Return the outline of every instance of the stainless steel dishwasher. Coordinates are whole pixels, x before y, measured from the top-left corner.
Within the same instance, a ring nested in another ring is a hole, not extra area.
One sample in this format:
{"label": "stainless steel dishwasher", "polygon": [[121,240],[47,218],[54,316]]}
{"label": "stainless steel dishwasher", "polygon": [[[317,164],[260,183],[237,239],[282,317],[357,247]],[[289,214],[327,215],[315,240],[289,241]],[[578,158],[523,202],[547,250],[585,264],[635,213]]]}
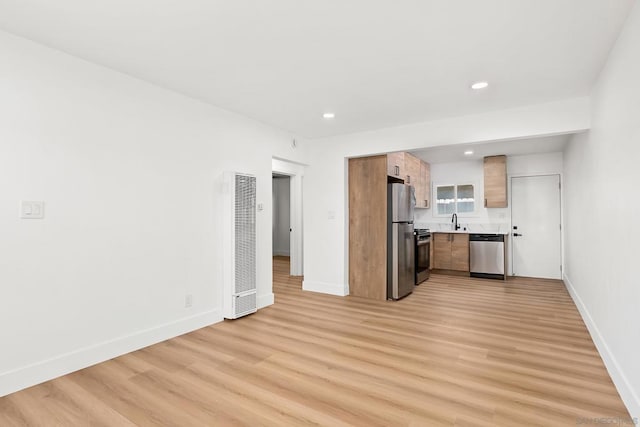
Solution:
{"label": "stainless steel dishwasher", "polygon": [[505,234],[473,234],[469,233],[470,255],[470,276],[475,277],[506,280]]}

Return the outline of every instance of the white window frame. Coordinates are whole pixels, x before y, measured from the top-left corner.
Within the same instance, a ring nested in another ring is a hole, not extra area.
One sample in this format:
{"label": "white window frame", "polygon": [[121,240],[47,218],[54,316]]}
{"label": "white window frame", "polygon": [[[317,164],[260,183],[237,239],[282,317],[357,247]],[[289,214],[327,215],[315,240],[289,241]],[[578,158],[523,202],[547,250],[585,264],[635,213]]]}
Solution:
{"label": "white window frame", "polygon": [[[455,194],[455,204],[454,213],[456,213],[459,218],[466,218],[479,216],[478,215],[479,188],[477,182],[471,181],[463,181],[455,183],[434,183],[432,192],[433,196],[433,217],[449,217],[453,214],[439,214],[438,212],[437,191],[438,187],[442,187],[453,186]],[[458,213],[458,186],[463,186],[465,185],[472,185],[474,190],[474,210],[471,212]]]}

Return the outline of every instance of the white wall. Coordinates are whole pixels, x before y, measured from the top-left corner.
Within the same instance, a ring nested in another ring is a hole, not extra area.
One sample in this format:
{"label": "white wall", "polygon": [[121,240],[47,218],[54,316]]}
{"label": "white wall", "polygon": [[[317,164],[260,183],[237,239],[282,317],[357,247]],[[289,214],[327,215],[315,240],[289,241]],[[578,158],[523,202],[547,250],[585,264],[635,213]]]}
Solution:
{"label": "white wall", "polygon": [[273,226],[273,254],[276,255],[290,256],[290,177],[273,177],[273,209],[272,207],[273,216],[272,220]]}
{"label": "white wall", "polygon": [[[436,163],[431,165],[432,192],[435,201],[435,186],[439,184],[457,184],[470,183],[475,184],[475,197],[478,202],[475,214],[459,214],[459,223],[471,231],[506,232],[510,231],[511,215],[510,207],[504,208],[485,208],[481,202],[484,198],[484,168],[482,159],[448,163]],[[525,155],[507,156],[508,191],[510,195],[510,176],[562,174],[563,162],[561,152]],[[415,220],[416,226],[429,228],[433,230],[443,229],[449,229],[451,225],[451,216],[444,217],[435,215],[435,208],[416,209]]]}
{"label": "white wall", "polygon": [[640,300],[640,287],[638,283],[638,250],[640,239],[640,203],[638,187],[640,180],[640,119],[640,5],[637,1],[593,91],[593,126],[590,132],[574,137],[565,152],[565,280],[617,387],[632,416],[640,418],[640,331],[638,315]]}
{"label": "white wall", "polygon": [[347,158],[396,151],[421,149],[426,147],[568,133],[582,131],[589,128],[589,99],[579,98],[550,103],[411,125],[312,141],[308,143],[310,164],[305,179],[305,228],[308,232],[305,236],[305,279],[302,288],[341,295],[348,294],[348,264],[347,167]]}
{"label": "white wall", "polygon": [[471,161],[431,164],[431,176],[433,208],[415,210],[415,223],[417,227],[425,227],[434,230],[451,230],[451,215],[444,217],[436,215],[435,203],[436,185],[457,184],[474,184],[475,200],[477,201],[475,214],[458,214],[458,222],[462,227],[472,231],[485,231],[489,232],[508,231],[508,209],[486,209],[481,202],[484,198],[484,172],[483,161],[480,159]]}
{"label": "white wall", "polygon": [[[260,305],[272,303],[271,240],[271,173],[273,156],[301,161],[304,150],[291,148],[292,135],[5,33],[0,33],[2,64],[0,68],[0,294],[0,395],[220,320],[222,277],[220,249],[221,175],[225,169],[252,173],[258,177],[258,201],[266,207],[258,215],[258,296]],[[45,200],[46,220],[18,220],[19,200]],[[193,295],[193,308],[185,308],[185,294]]]}

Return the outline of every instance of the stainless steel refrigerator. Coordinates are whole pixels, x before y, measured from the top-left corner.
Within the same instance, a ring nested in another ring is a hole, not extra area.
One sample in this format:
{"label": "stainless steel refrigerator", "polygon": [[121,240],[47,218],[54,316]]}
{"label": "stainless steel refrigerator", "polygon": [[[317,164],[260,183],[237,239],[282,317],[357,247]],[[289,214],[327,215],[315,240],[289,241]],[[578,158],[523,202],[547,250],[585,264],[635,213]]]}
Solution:
{"label": "stainless steel refrigerator", "polygon": [[387,248],[387,298],[395,300],[402,298],[412,292],[415,286],[415,254],[414,231],[413,225],[415,201],[414,187],[404,184],[394,183],[388,185],[388,212],[387,219],[388,225]]}

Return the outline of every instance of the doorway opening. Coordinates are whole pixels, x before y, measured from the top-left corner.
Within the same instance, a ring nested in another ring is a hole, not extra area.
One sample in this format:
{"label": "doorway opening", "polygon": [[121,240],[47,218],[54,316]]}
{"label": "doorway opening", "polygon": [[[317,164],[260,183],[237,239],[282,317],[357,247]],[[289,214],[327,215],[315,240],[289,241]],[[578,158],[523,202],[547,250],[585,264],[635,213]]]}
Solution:
{"label": "doorway opening", "polygon": [[290,235],[291,231],[290,214],[290,176],[273,173],[272,178],[273,208],[272,221],[273,243],[272,248],[274,256],[290,257]]}
{"label": "doorway opening", "polygon": [[273,207],[272,216],[273,238],[273,269],[274,285],[284,280],[288,283],[300,283],[301,290],[301,277],[303,273],[303,232],[302,209],[302,190],[304,170],[304,166],[291,162],[273,158],[272,163],[272,179]]}

